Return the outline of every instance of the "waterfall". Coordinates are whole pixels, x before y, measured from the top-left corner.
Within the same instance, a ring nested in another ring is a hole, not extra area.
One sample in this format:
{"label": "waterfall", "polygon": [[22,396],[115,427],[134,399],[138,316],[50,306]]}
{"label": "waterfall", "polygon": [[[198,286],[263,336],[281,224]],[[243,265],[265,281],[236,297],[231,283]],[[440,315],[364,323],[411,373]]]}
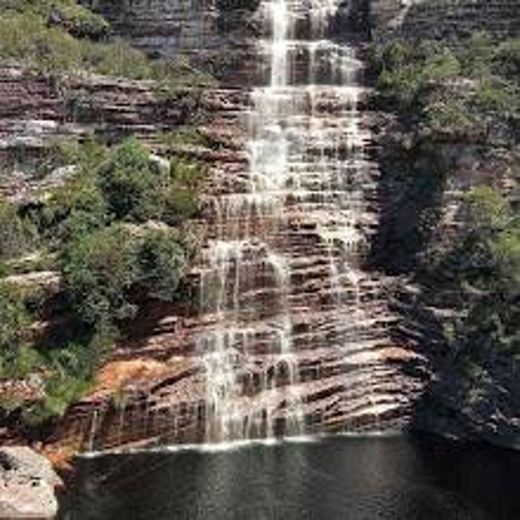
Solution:
{"label": "waterfall", "polygon": [[329,34],[340,0],[265,0],[261,5],[265,38],[258,41],[258,52],[270,70],[265,83],[252,89],[248,125],[247,150],[248,154],[247,191],[217,195],[213,202],[217,219],[215,236],[206,243],[201,280],[201,311],[209,325],[197,338],[197,349],[204,367],[206,394],[205,441],[214,442],[305,433],[306,404],[303,394],[301,352],[309,342],[332,344],[342,355],[352,346],[352,326],[348,320],[362,319],[359,284],[362,277],[356,266],[356,258],[365,241],[359,221],[364,205],[361,185],[368,167],[364,145],[369,138],[361,127],[357,108],[362,89],[357,83],[362,64],[356,57],[355,49],[346,43],[333,41]]}

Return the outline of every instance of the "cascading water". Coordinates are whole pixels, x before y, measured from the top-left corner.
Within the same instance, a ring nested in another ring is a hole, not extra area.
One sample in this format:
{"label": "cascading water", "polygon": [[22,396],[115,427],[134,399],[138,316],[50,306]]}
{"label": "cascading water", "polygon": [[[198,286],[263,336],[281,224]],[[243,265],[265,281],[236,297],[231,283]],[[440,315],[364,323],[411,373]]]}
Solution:
{"label": "cascading water", "polygon": [[[370,133],[379,116],[371,111],[361,60],[368,37],[367,1],[363,0],[262,0],[254,13],[233,3],[229,14],[245,21],[244,28],[225,35],[233,42],[233,57],[244,57],[243,63],[227,68],[220,86],[205,90],[199,98],[201,133],[209,139],[182,147],[182,152],[205,161],[211,173],[205,177],[200,212],[190,224],[199,234],[201,248],[183,287],[194,289],[199,282],[200,310],[194,313],[186,298],[171,304],[151,300],[120,346],[107,373],[118,372],[117,393],[103,383],[68,412],[58,435],[90,450],[146,444],[209,443],[327,432],[357,432],[399,430],[409,425],[430,373],[426,357],[421,355],[414,331],[403,326],[402,309],[408,307],[408,286],[374,270],[367,257],[374,233],[385,227],[384,201],[380,199],[380,173],[374,152],[377,142]],[[226,32],[219,24],[227,10],[214,6],[212,32]],[[245,90],[253,77],[256,87]]]}
{"label": "cascading water", "polygon": [[[356,336],[357,324],[364,319],[360,301],[360,273],[356,267],[356,258],[364,240],[359,221],[364,208],[363,191],[369,163],[364,149],[369,137],[361,127],[357,108],[362,89],[356,83],[362,65],[349,45],[332,41],[328,35],[339,4],[338,0],[310,0],[306,3],[293,0],[267,0],[261,5],[267,38],[259,42],[259,50],[269,69],[267,84],[253,89],[249,123],[247,191],[217,196],[213,203],[218,222],[215,237],[208,243],[201,283],[201,311],[212,324],[198,338],[198,351],[202,357],[206,378],[205,441],[213,442],[304,433],[309,415],[303,393],[301,350],[322,345],[337,349],[340,358],[363,339]],[[378,407],[371,396],[370,407]],[[330,413],[326,407],[319,415]]]}
{"label": "cascading water", "polygon": [[409,423],[414,404],[424,388],[424,359],[415,351],[390,304],[399,305],[400,301],[392,298],[393,281],[366,267],[365,256],[379,222],[378,165],[372,158],[373,141],[370,130],[374,120],[366,102],[362,57],[367,25],[362,0],[263,0],[251,20],[263,22],[263,32],[245,67],[258,63],[260,81],[246,94],[235,86],[210,92],[208,99],[212,120],[205,128],[222,146],[204,149],[212,174],[208,175],[199,219],[193,222],[202,239],[202,251],[189,280],[200,280],[200,310],[195,317],[188,305],[172,310],[153,306],[149,322],[155,332],[138,350],[147,361],[144,376],[124,387],[124,406],[114,407],[112,401],[98,394],[78,406],[69,430],[73,436],[78,429],[88,450],[146,441],[166,443],[219,442],[326,432],[400,429]]}

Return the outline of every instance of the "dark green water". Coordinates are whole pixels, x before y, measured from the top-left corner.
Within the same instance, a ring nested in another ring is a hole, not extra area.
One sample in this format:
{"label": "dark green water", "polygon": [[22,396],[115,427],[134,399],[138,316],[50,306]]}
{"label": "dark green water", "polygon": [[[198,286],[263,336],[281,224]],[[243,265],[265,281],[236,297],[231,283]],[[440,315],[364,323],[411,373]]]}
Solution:
{"label": "dark green water", "polygon": [[310,442],[293,442],[274,445],[249,445],[236,449],[212,452],[196,450],[115,455],[78,460],[75,486],[63,500],[62,519],[131,520],[185,520],[301,520],[312,519],[391,520],[520,519],[520,453],[484,446],[450,443],[436,438],[380,437],[357,438],[339,437]]}

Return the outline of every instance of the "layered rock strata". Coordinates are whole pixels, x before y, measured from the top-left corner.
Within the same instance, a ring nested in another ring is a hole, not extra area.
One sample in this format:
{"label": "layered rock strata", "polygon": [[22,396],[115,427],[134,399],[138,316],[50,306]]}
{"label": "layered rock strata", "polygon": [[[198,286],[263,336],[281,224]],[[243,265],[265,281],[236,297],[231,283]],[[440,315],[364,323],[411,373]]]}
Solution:
{"label": "layered rock strata", "polygon": [[[479,439],[516,448],[520,447],[519,393],[517,369],[513,353],[490,341],[488,352],[479,358],[475,353],[478,347],[451,333],[465,322],[468,299],[473,298],[469,291],[456,290],[428,264],[436,261],[464,239],[473,225],[468,210],[468,196],[475,187],[489,186],[506,197],[514,208],[518,203],[518,184],[520,180],[520,152],[515,123],[498,112],[474,123],[469,131],[459,132],[449,128],[437,132],[427,148],[416,148],[409,146],[417,136],[397,113],[381,115],[382,129],[378,139],[379,161],[382,172],[379,186],[382,205],[379,231],[373,243],[374,247],[372,258],[381,269],[415,282],[403,284],[395,301],[396,308],[402,317],[401,331],[405,334],[405,341],[426,354],[431,363],[433,377],[415,411],[413,427],[453,437]],[[455,100],[471,93],[472,84],[468,82],[450,86]],[[471,366],[473,354],[479,363]]]}
{"label": "layered rock strata", "polygon": [[263,83],[252,89],[248,96],[227,94],[205,129],[221,139],[220,159],[214,161],[202,205],[202,218],[194,224],[202,238],[203,249],[190,277],[199,309],[182,309],[151,303],[128,332],[133,341],[124,343],[101,375],[97,390],[69,411],[55,437],[91,450],[153,442],[209,442],[296,434],[341,431],[375,431],[405,428],[428,377],[427,362],[399,332],[399,316],[392,308],[390,297],[396,282],[366,268],[367,247],[377,226],[379,206],[377,186],[379,171],[373,157],[372,118],[367,109],[361,55],[364,32],[360,32],[349,7],[314,1],[304,5],[284,0],[264,1],[255,16],[262,21],[263,35],[255,45]]}
{"label": "layered rock strata", "polygon": [[185,60],[194,65],[200,67],[229,84],[242,87],[253,82],[257,71],[254,60],[254,44],[250,37],[258,32],[258,21],[254,15],[260,0],[165,0],[143,1],[124,0],[116,3],[109,0],[80,0],[81,3],[103,15],[111,24],[115,32],[129,40],[136,46],[152,55],[166,57],[181,63]]}
{"label": "layered rock strata", "polygon": [[[12,198],[44,191],[68,175],[64,171],[36,186],[15,159],[20,148],[34,155],[57,139],[100,133],[117,137],[135,133],[161,152],[156,134],[197,119],[201,131],[212,139],[213,146],[185,146],[181,153],[206,161],[211,170],[201,203],[201,218],[193,223],[203,247],[187,285],[197,305],[170,305],[151,301],[126,329],[126,335],[89,396],[72,407],[55,432],[53,441],[90,451],[138,444],[219,441],[317,432],[403,429],[416,421],[417,402],[430,379],[431,363],[442,350],[442,322],[447,309],[430,308],[421,301],[421,290],[403,280],[382,275],[368,266],[368,250],[383,215],[407,212],[382,188],[373,132],[379,122],[368,106],[364,77],[363,50],[367,35],[367,3],[267,1],[260,3],[187,3],[169,0],[113,3],[100,0],[87,3],[110,18],[116,31],[155,55],[185,54],[190,60],[219,73],[223,86],[202,92],[182,91],[175,98],[160,95],[153,83],[102,78],[70,78],[65,87],[12,67],[0,71],[0,143],[2,159],[18,168],[19,176],[1,182],[2,193]],[[379,35],[392,29],[405,36],[453,37],[483,26],[498,35],[518,31],[518,15],[512,2],[393,2],[370,1],[373,28]],[[454,397],[437,402],[438,415],[421,415],[422,427],[464,433],[480,431],[490,438],[498,428],[510,435],[501,415],[491,422],[485,406],[467,411],[465,420],[453,421],[460,400],[452,379],[437,381],[438,395]],[[459,173],[445,191],[439,234],[456,234],[459,202],[482,168],[479,142],[470,146],[446,145],[446,153],[460,158]],[[496,182],[509,182],[507,173]]]}
{"label": "layered rock strata", "polygon": [[498,37],[516,36],[520,31],[520,12],[518,0],[370,0],[371,26],[376,37],[382,37],[394,34],[414,39],[420,38],[451,39],[469,35],[475,31],[486,31]]}
{"label": "layered rock strata", "polygon": [[[34,175],[35,167],[52,146],[68,140],[82,140],[88,137],[98,136],[109,142],[119,140],[128,135],[133,135],[146,142],[160,153],[161,146],[158,137],[161,133],[181,129],[197,120],[203,132],[206,120],[222,120],[225,128],[232,112],[238,110],[244,96],[238,91],[215,88],[203,91],[199,89],[179,88],[171,91],[151,81],[139,81],[101,76],[71,76],[58,81],[17,67],[2,67],[0,71],[0,162],[2,169],[0,176],[0,194],[12,200],[28,200],[42,195],[74,174],[73,168],[67,167],[41,178]],[[223,131],[218,137],[208,130],[215,141],[216,149],[189,147],[185,152],[208,162],[228,161],[226,149],[219,153],[220,140],[228,141],[231,137]]]}

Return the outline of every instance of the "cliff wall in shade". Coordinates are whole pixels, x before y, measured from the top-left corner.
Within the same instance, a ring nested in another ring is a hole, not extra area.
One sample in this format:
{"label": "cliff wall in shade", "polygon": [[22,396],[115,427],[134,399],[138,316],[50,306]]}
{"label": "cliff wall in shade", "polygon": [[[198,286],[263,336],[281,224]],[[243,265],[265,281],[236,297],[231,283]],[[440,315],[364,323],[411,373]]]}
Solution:
{"label": "cliff wall in shade", "polygon": [[[434,154],[415,155],[406,147],[410,137],[398,124],[391,124],[379,136],[380,150],[379,159],[382,172],[379,186],[382,205],[379,230],[374,240],[372,259],[381,270],[409,281],[400,285],[394,302],[409,343],[414,344],[428,359],[432,377],[414,411],[413,428],[456,438],[470,438],[518,448],[520,443],[519,397],[518,372],[510,352],[502,351],[498,344],[490,344],[490,350],[484,357],[480,374],[471,371],[471,344],[463,351],[462,341],[453,341],[450,336],[455,324],[462,323],[465,316],[460,302],[461,294],[443,286],[443,281],[428,275],[429,260],[452,249],[454,243],[462,240],[469,227],[467,208],[468,195],[475,187],[490,186],[507,197],[516,208],[518,201],[518,184],[520,180],[520,156],[517,140],[511,132],[492,132],[482,141],[460,136],[434,144]],[[414,163],[418,170],[418,183],[409,182],[414,173],[405,165]],[[432,165],[440,163],[447,167],[445,173],[437,172],[431,175]],[[391,154],[400,149],[397,157]]]}
{"label": "cliff wall in shade", "polygon": [[[431,364],[433,376],[416,410],[413,427],[454,437],[481,439],[518,448],[520,440],[518,369],[513,352],[502,350],[498,340],[488,341],[488,351],[479,358],[479,374],[475,369],[478,348],[459,336],[454,340],[449,334],[466,320],[460,294],[466,293],[448,288],[432,274],[434,261],[461,242],[474,223],[468,220],[467,202],[469,193],[476,187],[489,186],[509,200],[513,208],[517,208],[520,165],[517,116],[509,117],[509,110],[491,110],[473,122],[468,131],[454,132],[446,125],[444,129],[425,136],[412,121],[393,112],[382,115],[381,131],[378,138],[378,160],[382,173],[379,186],[382,204],[380,227],[375,239],[372,260],[384,271],[415,282],[404,286],[397,303],[407,330],[423,347]],[[520,5],[519,1],[470,2],[456,1],[397,2],[381,1],[371,2],[373,38],[385,41],[397,37],[413,40],[435,37],[456,49],[473,32],[483,30],[499,40],[520,35]],[[445,99],[462,99],[461,88],[471,94],[472,82],[463,81],[446,87],[453,90]],[[414,115],[420,119],[420,95]]]}

